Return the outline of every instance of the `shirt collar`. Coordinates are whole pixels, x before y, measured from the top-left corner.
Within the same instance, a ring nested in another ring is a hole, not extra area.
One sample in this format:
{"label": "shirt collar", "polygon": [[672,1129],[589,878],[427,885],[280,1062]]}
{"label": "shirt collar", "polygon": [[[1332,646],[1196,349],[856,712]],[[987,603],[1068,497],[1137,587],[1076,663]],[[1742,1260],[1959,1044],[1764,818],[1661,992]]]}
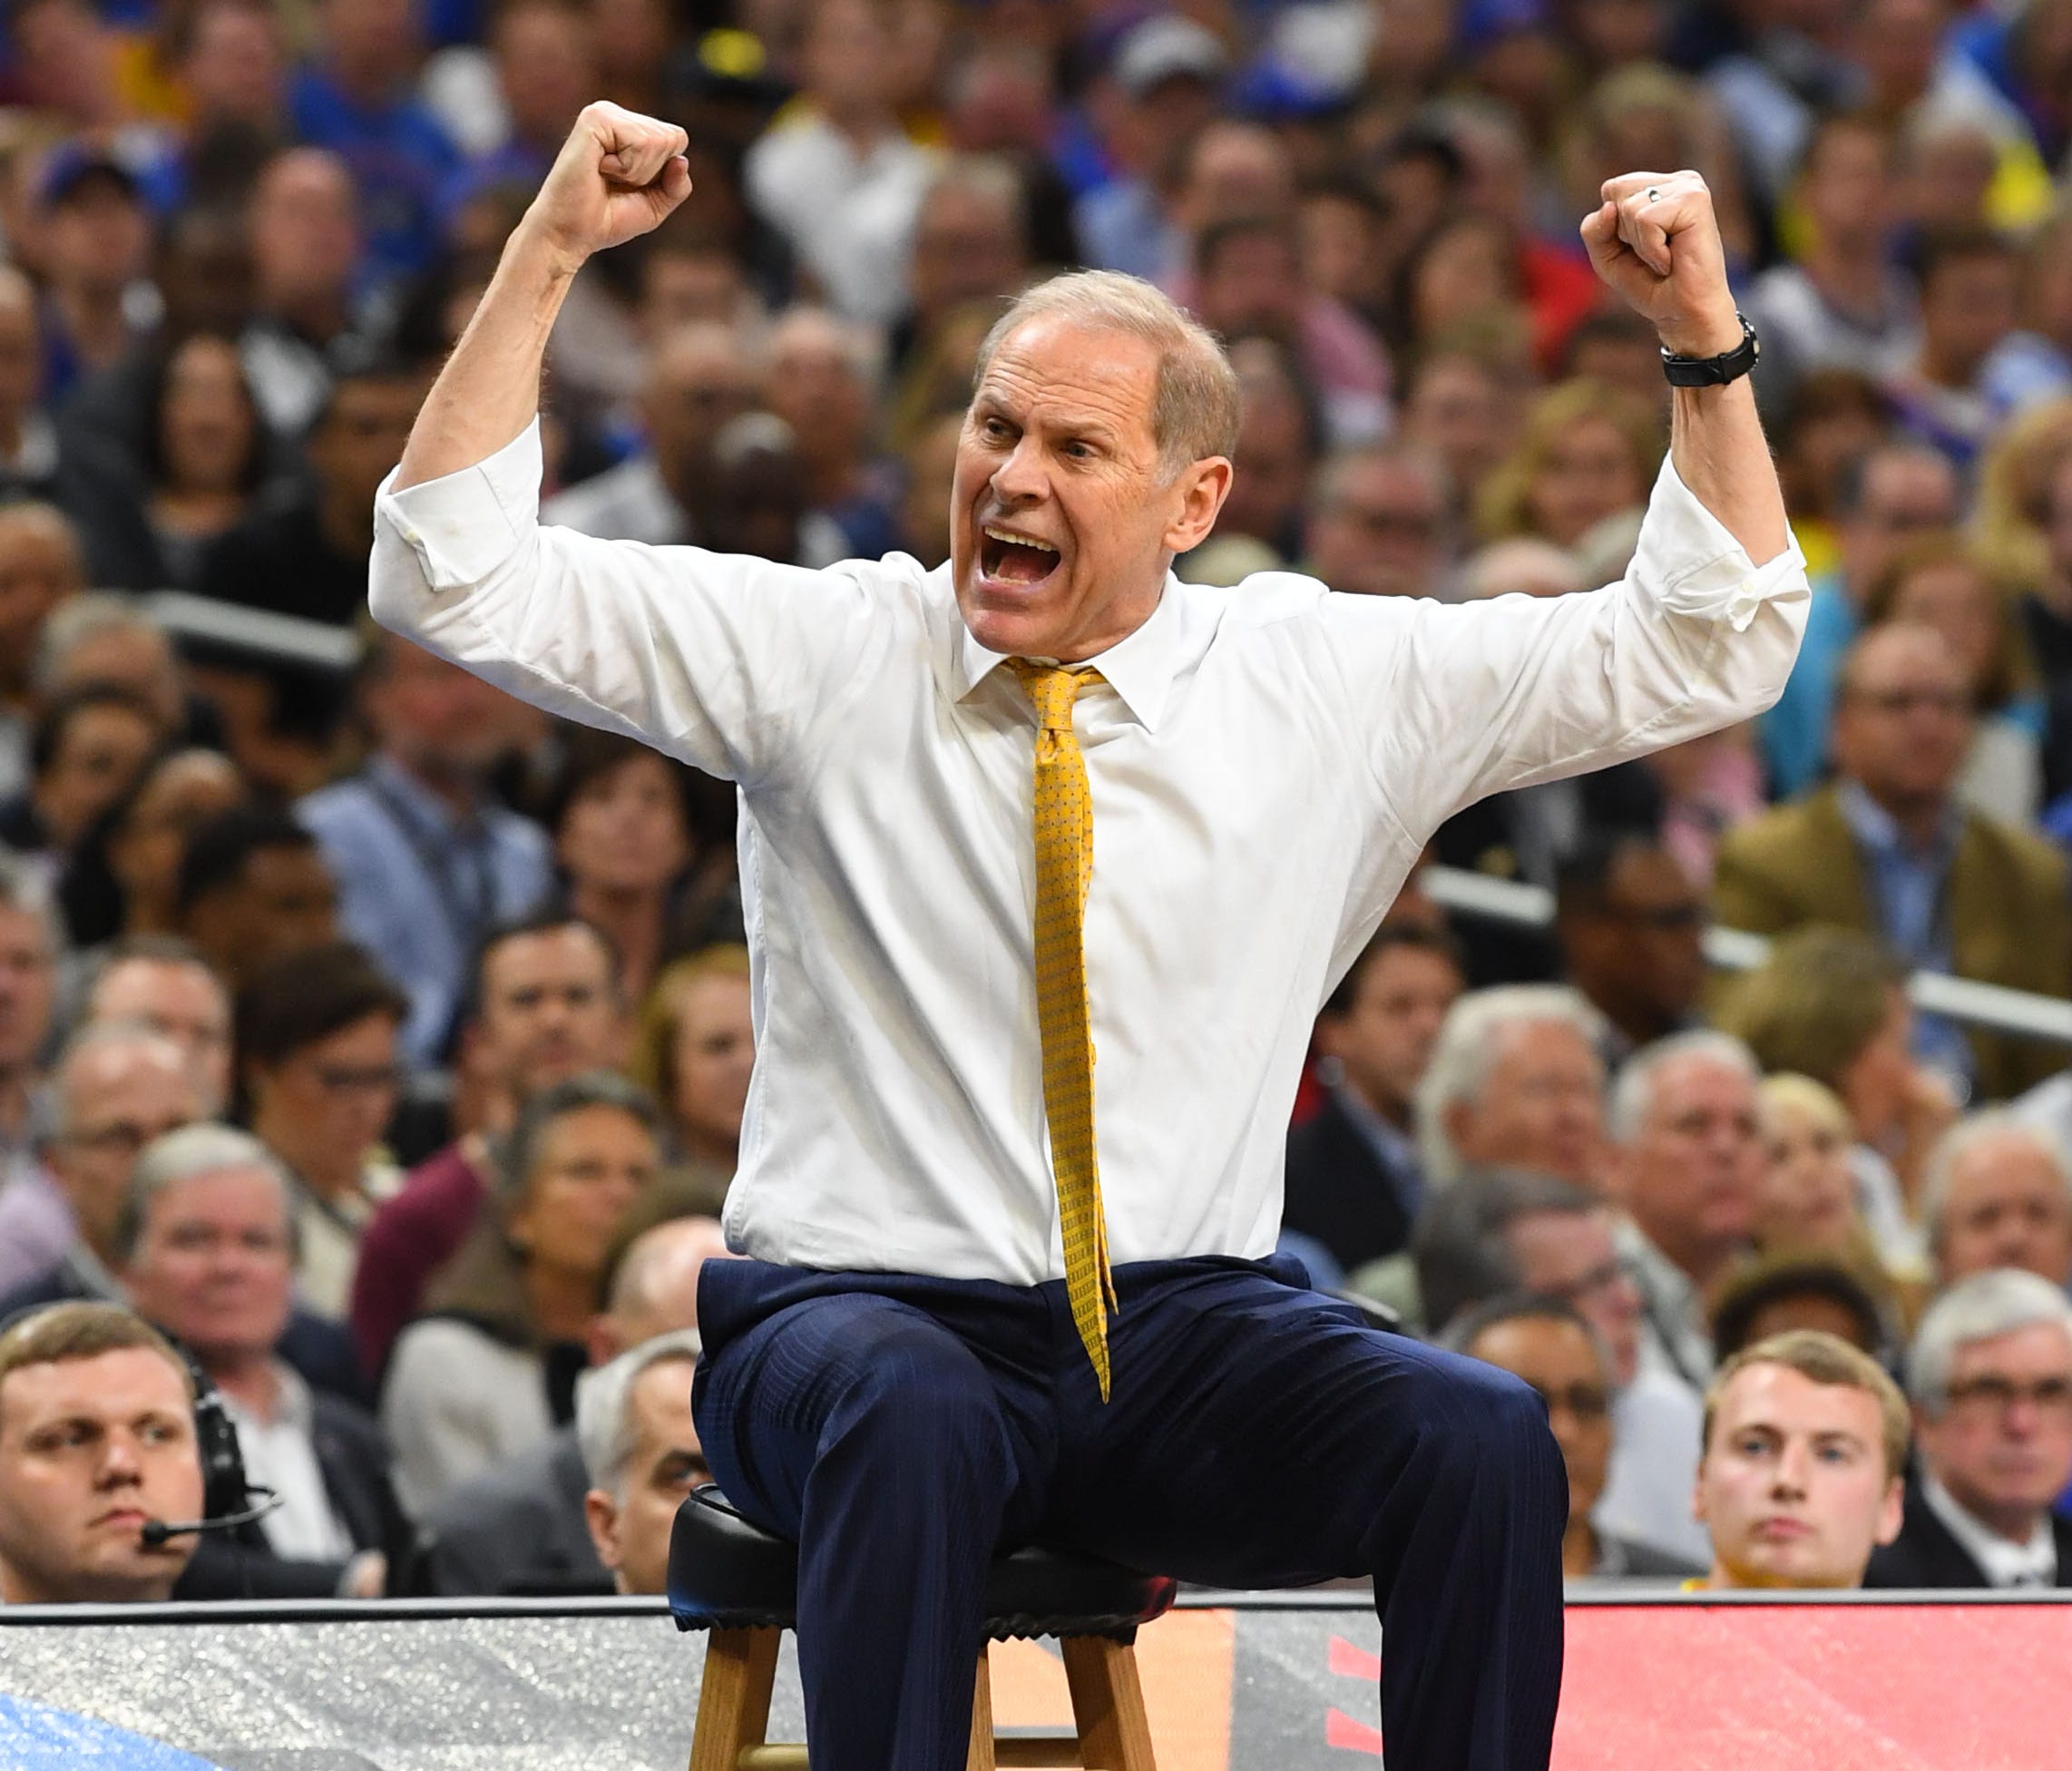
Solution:
{"label": "shirt collar", "polygon": [[377,782],[382,792],[421,829],[441,839],[474,836],[482,826],[482,818],[462,818],[440,797],[386,754],[377,754],[368,765],[367,773]]}
{"label": "shirt collar", "polygon": [[229,1392],[221,1392],[225,1408],[239,1426],[259,1432],[288,1429],[307,1438],[314,1424],[313,1396],[306,1382],[286,1362],[277,1359],[271,1362],[276,1383],[275,1405],[270,1416],[262,1419]]}
{"label": "shirt collar", "polygon": [[[1179,664],[1180,614],[1177,578],[1168,571],[1158,606],[1143,623],[1102,654],[1077,662],[1073,668],[1097,669],[1133,718],[1148,732],[1155,732]],[[963,701],[1007,657],[984,647],[972,634],[954,604],[953,586],[944,567],[946,587],[950,590],[953,629],[949,686],[952,700]]]}
{"label": "shirt collar", "polygon": [[1924,1473],[1921,1487],[1927,1504],[1997,1588],[2028,1585],[2055,1586],[2058,1571],[2055,1539],[2047,1515],[2037,1520],[2026,1542],[2013,1542],[1989,1529],[1967,1511],[1932,1473]]}
{"label": "shirt collar", "polygon": [[1859,842],[1874,852],[1916,862],[1945,859],[1955,848],[1962,815],[1952,803],[1940,818],[1932,849],[1925,856],[1906,840],[1896,821],[1856,780],[1842,780],[1837,790],[1837,800],[1844,819]]}

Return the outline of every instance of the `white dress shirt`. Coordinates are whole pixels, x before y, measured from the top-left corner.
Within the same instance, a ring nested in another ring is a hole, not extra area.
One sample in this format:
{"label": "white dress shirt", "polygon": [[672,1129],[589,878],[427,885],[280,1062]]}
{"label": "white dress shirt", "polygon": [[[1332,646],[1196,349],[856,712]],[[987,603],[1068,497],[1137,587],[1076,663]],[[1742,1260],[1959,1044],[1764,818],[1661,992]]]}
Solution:
{"label": "white dress shirt", "polygon": [[[370,600],[379,620],[548,710],[636,737],[740,787],[739,854],[758,1052],[724,1220],[732,1247],[756,1257],[815,1268],[895,1270],[1032,1285],[1064,1274],[1045,1122],[1033,960],[1032,709],[1018,680],[962,623],[948,572],[898,555],[814,572],[697,551],[606,543],[535,523],[541,459],[536,426],[477,466],[377,499]],[[1796,547],[1761,570],[1665,465],[1627,578],[1597,593],[1465,604],[1331,594],[1313,579],[1265,572],[1228,591],[1168,582],[1152,617],[1105,654],[1075,713],[1093,801],[1094,857],[1084,925],[1100,1166],[1112,1260],[1267,1255],[1275,1243],[1288,1115],[1319,1004],[1366,941],[1441,820],[1486,793],[1631,757],[1750,717],[1774,700],[1793,663],[1808,596]]]}
{"label": "white dress shirt", "polygon": [[289,1368],[276,1361],[277,1404],[270,1417],[261,1417],[225,1391],[224,1406],[236,1429],[246,1473],[251,1483],[269,1490],[282,1502],[261,1521],[261,1529],[274,1552],[285,1558],[335,1561],[348,1560],[355,1554],[355,1544],[329,1499],[313,1440],[313,1404],[306,1383]]}
{"label": "white dress shirt", "polygon": [[1927,1504],[1996,1589],[2055,1587],[2057,1580],[2057,1558],[2054,1535],[2048,1515],[2038,1518],[2026,1542],[2018,1542],[1999,1534],[1971,1514],[1932,1473],[1924,1473],[1920,1489]]}

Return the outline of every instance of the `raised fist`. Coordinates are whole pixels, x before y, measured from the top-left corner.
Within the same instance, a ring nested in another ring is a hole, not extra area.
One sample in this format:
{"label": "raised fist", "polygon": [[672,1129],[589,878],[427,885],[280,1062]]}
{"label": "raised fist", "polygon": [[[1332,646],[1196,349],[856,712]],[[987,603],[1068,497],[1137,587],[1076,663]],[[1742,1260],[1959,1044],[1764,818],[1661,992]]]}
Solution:
{"label": "raised fist", "polygon": [[1634,172],[1604,182],[1601,207],[1583,220],[1580,232],[1598,274],[1656,326],[1664,347],[1680,355],[1708,357],[1735,348],[1743,341],[1709,189],[1696,171]]}
{"label": "raised fist", "polygon": [[688,140],[683,129],[601,101],[584,107],[529,210],[526,220],[573,269],[590,256],[651,230],[689,194],[691,185],[684,153]]}

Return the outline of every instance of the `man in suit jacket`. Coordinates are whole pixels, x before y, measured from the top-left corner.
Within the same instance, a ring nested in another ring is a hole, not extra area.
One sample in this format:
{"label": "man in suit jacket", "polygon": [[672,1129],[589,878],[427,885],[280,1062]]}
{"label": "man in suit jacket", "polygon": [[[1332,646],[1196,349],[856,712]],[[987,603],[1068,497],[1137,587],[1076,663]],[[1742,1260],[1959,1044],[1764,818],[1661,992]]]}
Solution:
{"label": "man in suit jacket", "polygon": [[[1954,795],[1972,736],[1967,693],[1959,667],[1938,637],[1923,628],[1897,625],[1872,630],[1849,653],[1838,687],[1833,744],[1839,779],[1744,826],[1722,845],[1714,892],[1715,919],[1726,926],[1774,934],[1809,923],[1836,925],[1880,935],[1910,964],[2025,990],[2064,995],[2072,983],[2072,920],[2064,858],[2045,839],[1965,808]],[[1919,1052],[1973,1078],[1980,1096],[2001,1099],[2038,1083],[2058,1067],[2062,1055],[2045,1046],[1983,1032],[1966,1038],[1948,1023],[1923,1017],[1916,1037]]]}
{"label": "man in suit jacket", "polygon": [[2032,1273],[2004,1268],[1974,1275],[1950,1288],[1927,1313],[1916,1336],[1907,1374],[1913,1403],[1920,1471],[1906,1492],[1904,1525],[1897,1540],[1874,1556],[1864,1585],[1886,1588],[2030,1588],[2072,1586],[2072,1523],[2053,1514],[2052,1502],[2072,1479],[2072,1304],[2060,1287]]}
{"label": "man in suit jacket", "polygon": [[1324,1005],[1315,1038],[1330,1076],[1322,1109],[1290,1132],[1286,1157],[1284,1227],[1320,1240],[1346,1272],[1406,1248],[1422,1196],[1423,1183],[1411,1126],[1412,1102],[1448,1009],[1463,986],[1460,959],[1449,938],[1417,925],[1401,924],[1382,926]]}

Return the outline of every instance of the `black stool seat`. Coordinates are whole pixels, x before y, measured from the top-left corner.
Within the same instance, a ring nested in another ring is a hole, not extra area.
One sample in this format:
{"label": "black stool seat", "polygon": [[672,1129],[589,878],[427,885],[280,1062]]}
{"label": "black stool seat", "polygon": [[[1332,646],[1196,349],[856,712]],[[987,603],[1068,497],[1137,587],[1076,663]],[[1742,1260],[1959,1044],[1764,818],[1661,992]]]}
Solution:
{"label": "black stool seat", "polygon": [[[672,1528],[668,1583],[669,1609],[681,1630],[795,1627],[798,1564],[796,1546],[755,1526],[732,1507],[715,1486],[695,1490],[680,1505]],[[1145,1575],[1103,1561],[1037,1545],[998,1558],[991,1567],[985,1598],[986,1629],[989,1638],[1098,1636],[1130,1640],[1137,1627],[1158,1617],[1172,1604],[1176,1583],[1168,1578]]]}

